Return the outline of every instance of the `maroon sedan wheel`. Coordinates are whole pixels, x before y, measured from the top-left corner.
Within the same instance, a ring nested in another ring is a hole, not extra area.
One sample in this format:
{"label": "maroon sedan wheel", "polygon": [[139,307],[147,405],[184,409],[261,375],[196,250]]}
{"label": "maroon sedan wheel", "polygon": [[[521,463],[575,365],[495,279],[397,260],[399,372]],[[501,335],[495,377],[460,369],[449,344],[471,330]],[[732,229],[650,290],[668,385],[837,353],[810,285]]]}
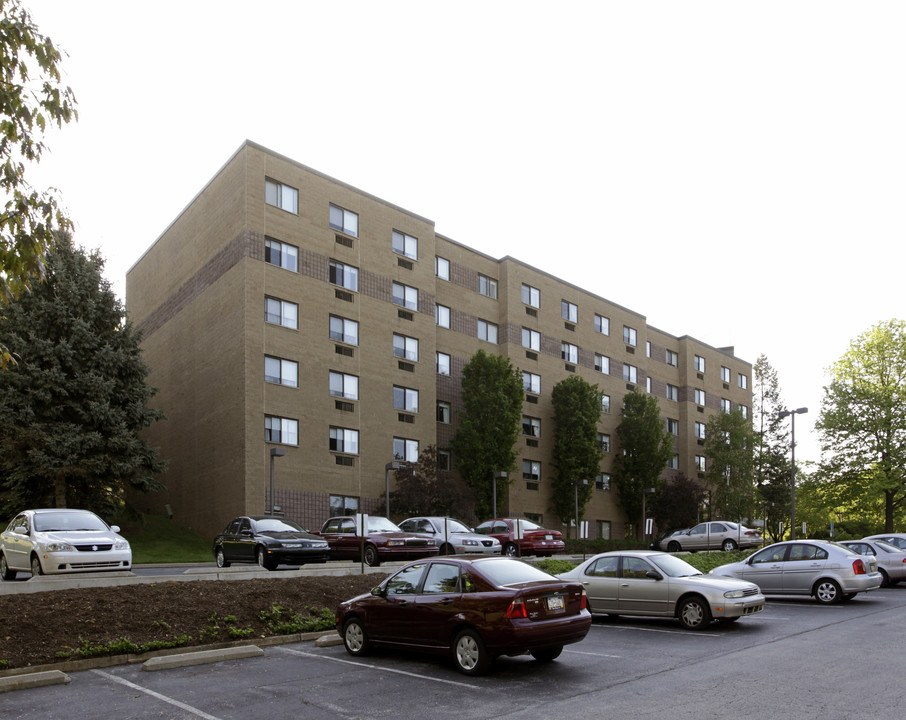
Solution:
{"label": "maroon sedan wheel", "polygon": [[490,656],[477,632],[471,629],[466,629],[459,633],[454,643],[454,659],[460,671],[468,675],[479,675],[486,672],[491,662]]}

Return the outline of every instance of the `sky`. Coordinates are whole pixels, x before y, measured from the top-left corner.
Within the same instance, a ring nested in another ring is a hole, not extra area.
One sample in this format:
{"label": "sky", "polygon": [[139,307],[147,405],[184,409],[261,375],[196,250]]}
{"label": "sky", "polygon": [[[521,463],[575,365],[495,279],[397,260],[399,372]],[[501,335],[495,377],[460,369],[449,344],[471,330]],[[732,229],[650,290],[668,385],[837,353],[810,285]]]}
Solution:
{"label": "sky", "polygon": [[738,357],[753,363],[763,353],[778,374],[782,398],[789,408],[809,408],[796,422],[796,461],[821,459],[815,429],[830,368],[860,335],[881,321],[906,317],[902,292],[906,145],[906,4],[897,0],[857,3],[826,0],[572,2],[500,1],[212,1],[23,0],[42,31],[67,53],[61,67],[78,100],[79,121],[46,134],[50,151],[29,174],[36,187],[55,186],[75,223],[75,242],[104,256],[107,278],[125,301],[125,273],[247,139],[435,222],[436,232],[496,258],[509,255],[646,316],[648,324],[676,336],[689,335],[715,347],[733,346]]}

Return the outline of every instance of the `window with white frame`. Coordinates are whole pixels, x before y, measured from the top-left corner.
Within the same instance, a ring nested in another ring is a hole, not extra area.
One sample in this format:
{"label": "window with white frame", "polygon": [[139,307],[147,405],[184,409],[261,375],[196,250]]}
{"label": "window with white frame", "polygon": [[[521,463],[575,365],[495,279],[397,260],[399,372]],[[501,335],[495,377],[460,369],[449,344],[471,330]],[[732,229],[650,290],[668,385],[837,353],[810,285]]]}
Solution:
{"label": "window with white frame", "polygon": [[298,248],[271,238],[265,238],[265,262],[294,272],[298,272]]}
{"label": "window with white frame", "polygon": [[450,280],[450,261],[447,259],[436,255],[435,260],[435,276],[440,279],[448,281]]}
{"label": "window with white frame", "polygon": [[744,419],[748,419],[748,407],[740,404],[738,407]]}
{"label": "window with white frame", "polygon": [[611,521],[605,520],[596,520],[597,538],[600,539],[609,540],[612,538],[611,531]]}
{"label": "window with white frame", "polygon": [[477,335],[478,339],[487,341],[496,345],[498,341],[498,326],[494,323],[479,319],[477,322]]}
{"label": "window with white frame", "polygon": [[450,471],[452,467],[451,451],[438,449],[437,452],[437,469],[443,471]]}
{"label": "window with white frame", "polygon": [[410,337],[397,333],[393,333],[393,356],[416,362],[418,361],[418,339]]}
{"label": "window with white frame", "polygon": [[522,346],[537,352],[540,351],[540,334],[536,331],[523,327],[522,330]]}
{"label": "window with white frame", "polygon": [[667,383],[666,387],[666,391],[665,395],[668,400],[678,401],[678,387]]}
{"label": "window with white frame", "polygon": [[637,333],[636,329],[624,325],[623,330],[623,339],[625,343],[631,346],[635,347],[637,344]]}
{"label": "window with white frame", "polygon": [[606,317],[595,313],[594,320],[594,327],[595,331],[606,336],[610,334],[610,320]]}
{"label": "window with white frame", "polygon": [[437,326],[450,329],[450,320],[451,312],[449,307],[438,304],[435,307],[435,318]]}
{"label": "window with white frame", "polygon": [[329,319],[329,331],[331,339],[337,341],[352,345],[358,345],[359,329],[358,322],[338,316],[331,315]]}
{"label": "window with white frame", "polygon": [[359,379],[357,376],[336,371],[329,371],[329,395],[350,400],[359,400]]}
{"label": "window with white frame", "polygon": [[534,308],[540,308],[540,290],[527,284],[522,284],[521,293],[522,302]]}
{"label": "window with white frame", "polygon": [[419,444],[417,440],[397,437],[393,437],[393,459],[409,462],[417,462],[419,454]]}
{"label": "window with white frame", "polygon": [[668,468],[677,470],[679,467],[679,453],[674,453],[669,459],[667,465]]}
{"label": "window with white frame", "polygon": [[636,367],[629,364],[623,363],[623,380],[632,383],[637,383],[637,377],[638,371]]}
{"label": "window with white frame", "polygon": [[358,231],[358,214],[330,203],[329,208],[329,224],[332,229],[338,230],[350,236],[357,237]]}
{"label": "window with white frame", "polygon": [[340,453],[357,455],[359,444],[359,433],[357,430],[331,426],[329,429],[329,447],[330,451]]}
{"label": "window with white frame", "polygon": [[266,203],[277,207],[294,214],[298,214],[298,190],[289,186],[266,177],[266,186],[265,199]]}
{"label": "window with white frame", "polygon": [[358,292],[358,269],[353,266],[347,265],[338,261],[329,260],[329,282],[349,290]]}
{"label": "window with white frame", "polygon": [[534,437],[540,437],[541,419],[524,415],[522,417],[522,423],[523,435]]}
{"label": "window with white frame", "polygon": [[572,363],[578,363],[578,350],[577,346],[566,342],[561,342],[561,358],[566,361]]}
{"label": "window with white frame", "polygon": [[694,401],[697,405],[702,406],[706,406],[706,396],[704,391],[700,389],[694,389]]}
{"label": "window with white frame", "polygon": [[437,401],[437,422],[444,424],[450,424],[451,420],[451,403],[444,401]]}
{"label": "window with white frame", "polygon": [[597,490],[610,491],[611,487],[611,475],[608,473],[603,473],[595,476],[595,486]]}
{"label": "window with white frame", "polygon": [[738,387],[743,389],[747,389],[748,385],[748,376],[739,372],[738,377]]}
{"label": "window with white frame", "polygon": [[298,304],[271,297],[266,297],[265,302],[265,316],[266,322],[293,329],[298,329]]}
{"label": "window with white frame", "polygon": [[609,434],[602,433],[598,432],[597,435],[598,445],[601,451],[605,453],[609,453],[611,449],[611,439]]}
{"label": "window with white frame", "polygon": [[695,354],[694,359],[694,368],[697,372],[701,373],[705,373],[705,361],[704,357]]}
{"label": "window with white frame", "polygon": [[283,418],[277,416],[265,415],[265,441],[274,443],[298,446],[298,421],[294,419]]}
{"label": "window with white frame", "polygon": [[436,370],[438,375],[442,375],[449,376],[451,373],[451,357],[448,353],[436,352]]}
{"label": "window with white frame", "polygon": [[731,411],[731,401],[726,398],[721,398],[720,404],[722,412],[729,414]]}
{"label": "window with white frame", "polygon": [[532,394],[540,394],[541,390],[541,379],[539,375],[528,372],[522,372],[523,382],[523,386],[525,391]]}
{"label": "window with white frame", "polygon": [[292,387],[298,387],[298,363],[293,361],[270,356],[265,356],[265,381],[271,383]]}
{"label": "window with white frame", "polygon": [[667,428],[667,432],[675,436],[679,436],[679,420],[667,418],[666,422]]}
{"label": "window with white frame", "polygon": [[405,285],[401,283],[392,282],[392,300],[393,304],[412,310],[418,311],[418,289]]}
{"label": "window with white frame", "polygon": [[414,413],[418,413],[418,390],[399,386],[393,386],[393,409]]}
{"label": "window with white frame", "polygon": [[400,254],[411,259],[417,259],[418,254],[417,249],[417,239],[399,231],[392,230],[392,249],[394,253]]}
{"label": "window with white frame", "polygon": [[650,376],[646,376],[646,392],[651,395],[652,389],[652,379]]}
{"label": "window with white frame", "polygon": [[674,351],[670,350],[666,350],[666,364],[674,367],[678,367],[678,354]]}
{"label": "window with white frame", "polygon": [[720,374],[721,376],[721,381],[725,383],[729,383],[731,378],[731,372],[729,367],[721,366]]}
{"label": "window with white frame", "polygon": [[578,310],[577,305],[565,300],[561,300],[561,317],[566,320],[572,323],[578,323]]}
{"label": "window with white frame", "polygon": [[498,287],[497,280],[479,273],[478,278],[478,289],[479,293],[488,297],[495,299],[498,297]]}
{"label": "window with white frame", "polygon": [[699,455],[695,455],[695,467],[697,471],[701,472],[705,472],[706,468],[706,461],[705,456]]}
{"label": "window with white frame", "polygon": [[528,481],[537,482],[541,480],[541,461],[527,460],[522,460],[523,478]]}
{"label": "window with white frame", "polygon": [[608,415],[611,411],[611,396],[604,394],[602,397],[602,412]]}
{"label": "window with white frame", "polygon": [[701,422],[695,422],[694,429],[694,434],[697,439],[705,439],[706,424]]}
{"label": "window with white frame", "polygon": [[596,353],[595,356],[595,370],[600,372],[604,374],[610,374],[610,361],[609,357]]}

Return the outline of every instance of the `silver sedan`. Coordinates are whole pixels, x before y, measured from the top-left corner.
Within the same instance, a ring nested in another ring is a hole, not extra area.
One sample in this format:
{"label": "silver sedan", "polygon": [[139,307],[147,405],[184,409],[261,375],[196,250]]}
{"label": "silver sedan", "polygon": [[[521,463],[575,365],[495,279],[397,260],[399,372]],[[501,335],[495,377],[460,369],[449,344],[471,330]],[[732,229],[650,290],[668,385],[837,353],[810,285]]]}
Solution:
{"label": "silver sedan", "polygon": [[441,555],[462,554],[483,554],[500,555],[502,546],[498,539],[490,536],[475,533],[461,521],[448,517],[426,516],[408,518],[398,524],[401,529],[408,532],[427,535],[435,539]]}
{"label": "silver sedan", "polygon": [[734,621],[745,615],[753,614],[763,610],[765,599],[757,586],[752,583],[705,575],[682,559],[664,552],[646,551],[613,551],[596,555],[570,571],[557,575],[560,579],[581,582],[585,588],[590,612],[594,614],[626,615],[677,618],[685,629],[695,630],[707,627],[713,620]]}
{"label": "silver sedan", "polygon": [[873,555],[877,559],[879,572],[883,575],[882,587],[893,586],[906,578],[906,550],[896,546],[884,540],[876,539],[864,539],[853,541],[841,541],[841,544],[863,555]]}

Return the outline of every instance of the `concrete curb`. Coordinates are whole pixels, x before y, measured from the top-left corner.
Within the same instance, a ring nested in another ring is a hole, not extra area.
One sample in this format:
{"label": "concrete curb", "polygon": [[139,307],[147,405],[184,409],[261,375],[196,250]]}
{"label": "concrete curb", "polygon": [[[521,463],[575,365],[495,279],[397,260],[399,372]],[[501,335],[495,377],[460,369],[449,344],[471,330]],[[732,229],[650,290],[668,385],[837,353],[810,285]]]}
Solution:
{"label": "concrete curb", "polygon": [[263,655],[264,651],[258,647],[253,645],[228,648],[216,650],[206,650],[156,657],[146,660],[142,665],[142,671],[155,671],[180,667],[184,667],[259,656]]}
{"label": "concrete curb", "polygon": [[0,693],[8,692],[18,690],[41,687],[52,685],[69,683],[71,681],[70,677],[61,671],[57,670],[51,670],[40,672],[34,672],[22,675],[0,678]]}

